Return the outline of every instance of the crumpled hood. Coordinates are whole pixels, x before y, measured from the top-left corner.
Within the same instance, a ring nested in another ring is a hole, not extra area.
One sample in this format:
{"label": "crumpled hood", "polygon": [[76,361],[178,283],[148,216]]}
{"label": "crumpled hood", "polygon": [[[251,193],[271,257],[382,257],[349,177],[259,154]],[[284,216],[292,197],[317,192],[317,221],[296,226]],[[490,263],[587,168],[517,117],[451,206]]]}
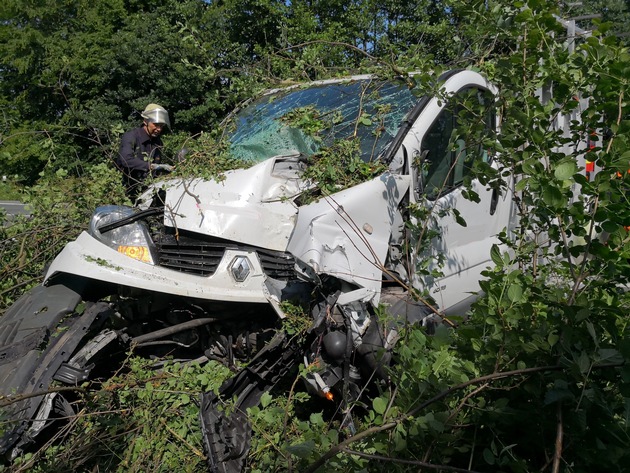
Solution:
{"label": "crumpled hood", "polygon": [[225,173],[225,179],[219,182],[199,179],[168,181],[164,186],[166,190],[165,225],[256,247],[288,252],[320,274],[329,274],[364,288],[363,299],[379,300],[382,275],[388,253],[393,224],[400,221],[399,205],[409,188],[409,177],[386,173],[371,180],[306,205],[298,207],[294,199],[309,187],[301,177],[304,166],[297,155],[272,158],[248,169],[239,169]]}
{"label": "crumpled hood", "polygon": [[175,228],[217,237],[239,243],[280,251],[285,251],[294,227],[298,209],[292,200],[307,187],[301,177],[303,166],[297,154],[295,155],[272,158],[247,169],[239,169],[226,172],[223,180],[217,181],[180,179],[168,181],[165,185],[166,195],[165,224]]}

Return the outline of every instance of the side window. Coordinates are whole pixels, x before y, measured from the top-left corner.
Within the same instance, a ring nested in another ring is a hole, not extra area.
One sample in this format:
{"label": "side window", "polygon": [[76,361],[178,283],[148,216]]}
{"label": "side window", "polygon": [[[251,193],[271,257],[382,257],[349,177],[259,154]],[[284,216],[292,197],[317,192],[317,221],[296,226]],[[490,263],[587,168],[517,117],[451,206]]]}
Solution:
{"label": "side window", "polygon": [[421,161],[419,165],[418,176],[423,193],[430,199],[434,199],[460,186],[471,173],[476,160],[488,162],[489,156],[483,145],[483,140],[493,135],[496,122],[492,94],[488,91],[475,88],[467,88],[457,93],[440,113],[423,138],[421,146]]}

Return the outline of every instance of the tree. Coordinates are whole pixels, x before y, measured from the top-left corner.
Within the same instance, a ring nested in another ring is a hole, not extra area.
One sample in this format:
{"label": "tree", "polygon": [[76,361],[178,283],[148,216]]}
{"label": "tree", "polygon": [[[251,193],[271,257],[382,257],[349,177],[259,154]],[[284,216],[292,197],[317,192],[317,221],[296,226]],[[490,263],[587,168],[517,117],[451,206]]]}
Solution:
{"label": "tree", "polygon": [[[36,5],[16,1],[5,2],[0,9],[2,45],[0,50],[2,54],[0,97],[8,104],[3,119],[4,136],[0,166],[5,173],[21,175],[29,184],[35,181],[45,162],[52,163],[54,167],[80,170],[83,163],[104,160],[103,147],[116,146],[116,134],[140,119],[137,113],[149,102],[159,102],[171,112],[175,129],[192,134],[198,132],[242,99],[246,83],[252,80],[237,73],[252,60],[254,37],[229,38],[239,29],[232,26],[225,28],[220,6],[195,0],[183,2],[170,1],[163,4],[130,3],[114,0],[103,2],[73,1]],[[241,44],[250,48],[242,52]]]}

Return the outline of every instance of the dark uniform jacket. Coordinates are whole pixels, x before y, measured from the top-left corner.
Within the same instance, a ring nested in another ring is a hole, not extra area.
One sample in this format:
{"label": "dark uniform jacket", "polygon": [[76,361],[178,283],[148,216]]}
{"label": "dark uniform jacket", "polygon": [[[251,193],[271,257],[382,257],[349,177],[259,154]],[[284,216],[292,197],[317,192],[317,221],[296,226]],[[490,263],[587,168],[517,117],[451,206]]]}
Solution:
{"label": "dark uniform jacket", "polygon": [[150,137],[142,126],[133,129],[125,133],[122,137],[119,153],[116,160],[116,165],[123,173],[123,181],[129,195],[134,197],[139,192],[142,183],[150,173],[150,163],[160,163],[161,159],[161,152],[163,145],[161,137]]}

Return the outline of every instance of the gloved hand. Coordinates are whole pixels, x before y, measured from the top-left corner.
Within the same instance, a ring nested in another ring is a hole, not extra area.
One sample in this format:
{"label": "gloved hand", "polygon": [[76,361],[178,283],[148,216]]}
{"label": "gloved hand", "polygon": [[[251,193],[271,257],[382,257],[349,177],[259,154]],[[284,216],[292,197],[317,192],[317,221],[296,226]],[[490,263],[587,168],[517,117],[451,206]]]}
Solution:
{"label": "gloved hand", "polygon": [[174,168],[174,166],[167,164],[151,164],[151,169],[155,171],[159,171],[172,172]]}

